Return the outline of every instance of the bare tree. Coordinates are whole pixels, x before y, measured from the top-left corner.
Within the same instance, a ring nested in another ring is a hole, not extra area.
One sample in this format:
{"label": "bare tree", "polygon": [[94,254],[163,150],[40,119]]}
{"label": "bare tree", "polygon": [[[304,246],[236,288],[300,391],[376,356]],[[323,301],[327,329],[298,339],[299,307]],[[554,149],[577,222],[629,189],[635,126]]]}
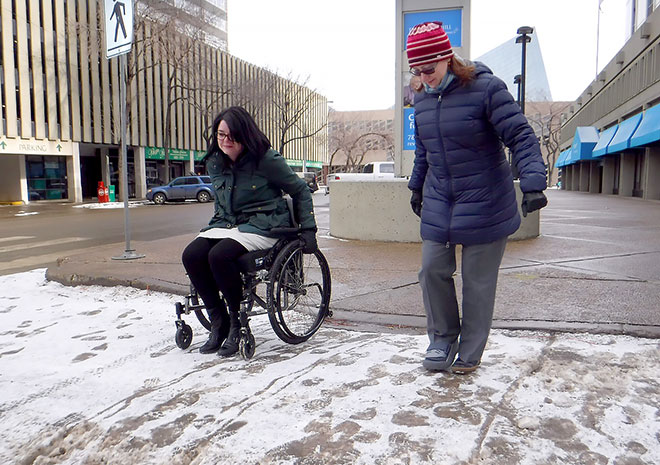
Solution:
{"label": "bare tree", "polygon": [[[379,131],[366,130],[359,120],[353,119],[347,120],[337,120],[332,123],[329,138],[329,143],[331,152],[329,164],[331,173],[339,170],[343,172],[358,172],[364,163],[364,159],[367,153],[372,150],[385,150],[388,155],[388,159],[393,159],[393,152],[394,148],[393,139],[393,134]],[[336,163],[335,156],[340,159],[342,163]],[[341,164],[340,168],[334,167]]]}
{"label": "bare tree", "polygon": [[214,76],[201,77],[198,70],[211,69],[210,64],[199,46],[205,36],[205,25],[214,20],[209,13],[194,2],[187,2],[185,7],[175,7],[161,0],[142,0],[147,6],[143,12],[142,21],[149,21],[153,23],[157,32],[153,39],[159,51],[160,59],[166,63],[166,86],[163,105],[165,112],[163,123],[165,166],[165,181],[170,182],[169,153],[173,138],[172,132],[175,126],[172,121],[175,108],[180,105],[186,105],[202,114],[203,136],[207,143],[212,136],[210,130],[212,119],[222,99],[232,91],[222,81]]}
{"label": "bare tree", "polygon": [[297,141],[316,137],[320,135],[327,126],[327,117],[317,121],[311,116],[319,111],[320,105],[324,108],[327,103],[318,93],[307,88],[308,78],[302,81],[289,75],[285,80],[277,80],[274,72],[270,74],[259,96],[255,96],[255,102],[265,99],[266,106],[275,109],[271,116],[276,130],[276,142],[279,153],[284,156],[287,145]]}
{"label": "bare tree", "polygon": [[542,155],[547,168],[547,176],[549,185],[554,182],[555,163],[559,154],[561,122],[561,116],[566,110],[570,104],[569,102],[529,102],[527,110],[527,117],[530,124],[534,130],[541,146]]}

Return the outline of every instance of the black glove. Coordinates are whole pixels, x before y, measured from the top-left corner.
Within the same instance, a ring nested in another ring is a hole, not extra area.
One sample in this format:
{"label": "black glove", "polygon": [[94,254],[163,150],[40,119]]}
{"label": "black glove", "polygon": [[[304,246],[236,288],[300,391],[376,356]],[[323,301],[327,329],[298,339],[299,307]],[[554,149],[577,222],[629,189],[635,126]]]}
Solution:
{"label": "black glove", "polygon": [[315,252],[318,248],[316,237],[316,230],[312,229],[306,229],[301,231],[300,235],[302,243],[303,249],[303,253],[309,254]]}
{"label": "black glove", "polygon": [[530,192],[523,193],[523,198],[521,206],[523,216],[526,217],[528,213],[541,209],[547,205],[547,199],[543,192],[539,191],[534,191]]}
{"label": "black glove", "polygon": [[421,191],[413,190],[410,202],[412,210],[417,216],[421,217],[421,211],[423,199],[422,193]]}

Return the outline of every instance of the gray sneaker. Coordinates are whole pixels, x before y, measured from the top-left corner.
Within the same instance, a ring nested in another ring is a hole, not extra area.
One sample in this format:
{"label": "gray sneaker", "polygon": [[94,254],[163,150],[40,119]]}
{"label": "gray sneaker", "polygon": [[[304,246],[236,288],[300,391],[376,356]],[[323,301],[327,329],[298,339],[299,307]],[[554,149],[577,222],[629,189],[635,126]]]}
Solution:
{"label": "gray sneaker", "polygon": [[454,341],[453,343],[443,348],[428,348],[422,364],[425,369],[433,371],[446,371],[452,366],[458,349],[458,341]]}
{"label": "gray sneaker", "polygon": [[467,374],[472,372],[476,370],[480,365],[480,361],[472,362],[465,362],[459,357],[453,364],[451,367],[451,372],[458,374]]}

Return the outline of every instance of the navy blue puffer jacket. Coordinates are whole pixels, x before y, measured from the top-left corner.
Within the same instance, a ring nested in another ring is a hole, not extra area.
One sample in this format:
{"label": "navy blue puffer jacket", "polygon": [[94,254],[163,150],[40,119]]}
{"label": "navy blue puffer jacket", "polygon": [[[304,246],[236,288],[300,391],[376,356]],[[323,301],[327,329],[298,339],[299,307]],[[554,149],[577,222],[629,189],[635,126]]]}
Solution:
{"label": "navy blue puffer jacket", "polygon": [[475,79],[465,87],[455,78],[440,96],[423,92],[415,98],[416,146],[414,166],[408,186],[410,190],[423,191],[423,205],[421,215],[421,235],[424,240],[468,245],[492,242],[514,233],[520,224],[511,170],[504,153],[504,144],[510,149],[520,177],[520,187],[523,192],[541,191],[546,188],[545,168],[536,136],[502,80],[498,78],[483,64],[476,62]]}

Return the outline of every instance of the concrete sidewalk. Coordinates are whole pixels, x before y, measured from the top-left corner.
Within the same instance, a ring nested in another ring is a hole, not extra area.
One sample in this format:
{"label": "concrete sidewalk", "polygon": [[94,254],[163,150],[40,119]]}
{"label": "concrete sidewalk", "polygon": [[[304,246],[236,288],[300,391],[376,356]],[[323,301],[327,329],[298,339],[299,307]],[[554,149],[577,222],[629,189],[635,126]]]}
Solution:
{"label": "concrete sidewalk", "polygon": [[[548,190],[549,204],[541,214],[541,236],[535,239],[509,242],[501,268],[494,320],[494,328],[558,330],[632,334],[637,336],[660,337],[660,202],[573,192]],[[345,241],[319,232],[319,246],[328,259],[332,273],[332,323],[364,329],[374,325],[380,328],[408,328],[421,331],[426,325],[417,275],[421,259],[421,244]],[[47,278],[69,285],[90,284],[121,285],[185,295],[188,284],[180,259],[182,249],[196,236],[192,234],[159,240],[131,243],[137,252],[147,255],[144,259],[129,261],[111,260],[123,252],[124,243],[101,247],[90,253],[62,257],[56,266],[48,269]],[[460,256],[456,282],[460,286]]]}

